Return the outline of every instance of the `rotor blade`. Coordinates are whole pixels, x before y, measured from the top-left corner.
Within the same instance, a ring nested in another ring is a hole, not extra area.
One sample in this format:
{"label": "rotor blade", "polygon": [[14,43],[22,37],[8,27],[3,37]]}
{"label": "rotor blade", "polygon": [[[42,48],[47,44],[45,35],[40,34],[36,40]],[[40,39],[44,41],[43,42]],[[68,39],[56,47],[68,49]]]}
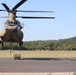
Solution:
{"label": "rotor blade", "polygon": [[9,18],[6,16],[2,17],[0,17],[1,18]]}
{"label": "rotor blade", "polygon": [[32,17],[26,16],[27,17],[22,16],[24,17],[20,16],[15,16],[18,18],[30,19],[55,19],[55,17]]}
{"label": "rotor blade", "polygon": [[16,12],[49,12],[54,13],[54,11],[34,11],[24,10],[26,11],[20,10],[16,10]]}
{"label": "rotor blade", "polygon": [[0,9],[0,11],[7,11],[5,10],[4,10]]}
{"label": "rotor blade", "polygon": [[4,3],[1,4],[4,6],[7,11],[11,11],[10,10],[6,4]]}
{"label": "rotor blade", "polygon": [[14,6],[12,10],[14,11],[15,10],[26,1],[28,0],[21,0],[15,7]]}

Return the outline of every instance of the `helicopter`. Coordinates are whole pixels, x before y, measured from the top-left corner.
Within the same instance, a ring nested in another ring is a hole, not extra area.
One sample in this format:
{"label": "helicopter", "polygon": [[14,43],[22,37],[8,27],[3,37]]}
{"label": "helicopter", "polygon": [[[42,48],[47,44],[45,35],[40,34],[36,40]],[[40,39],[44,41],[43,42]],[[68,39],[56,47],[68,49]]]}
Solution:
{"label": "helicopter", "polygon": [[2,4],[5,9],[6,10],[2,10],[1,8],[0,12],[3,11],[4,11],[8,12],[8,16],[4,17],[0,17],[1,18],[9,18],[2,24],[4,25],[4,29],[0,31],[0,35],[1,41],[0,42],[2,45],[3,46],[4,46],[4,42],[10,42],[12,44],[14,42],[19,43],[20,48],[23,44],[23,40],[22,42],[24,36],[23,32],[21,30],[23,27],[20,22],[20,20],[19,22],[16,18],[30,19],[55,19],[55,17],[39,17],[25,16],[16,16],[16,12],[53,12],[51,11],[31,11],[21,10],[17,10],[17,8],[21,6],[21,5],[27,1],[28,0],[20,0],[20,2],[18,2],[10,11],[10,8],[4,3],[2,3]]}

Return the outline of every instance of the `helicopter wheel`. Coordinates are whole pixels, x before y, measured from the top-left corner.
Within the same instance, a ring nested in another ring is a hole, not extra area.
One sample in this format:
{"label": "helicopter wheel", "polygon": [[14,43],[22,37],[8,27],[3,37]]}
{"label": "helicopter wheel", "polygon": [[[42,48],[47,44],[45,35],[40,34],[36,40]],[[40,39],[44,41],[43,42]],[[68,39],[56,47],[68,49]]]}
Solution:
{"label": "helicopter wheel", "polygon": [[21,42],[19,42],[19,43],[20,48],[23,44],[23,41]]}
{"label": "helicopter wheel", "polygon": [[2,46],[4,46],[4,44],[5,43],[1,42]]}
{"label": "helicopter wheel", "polygon": [[0,40],[0,45],[1,43],[3,47],[3,42],[1,41]]}
{"label": "helicopter wheel", "polygon": [[0,45],[2,43],[0,39]]}

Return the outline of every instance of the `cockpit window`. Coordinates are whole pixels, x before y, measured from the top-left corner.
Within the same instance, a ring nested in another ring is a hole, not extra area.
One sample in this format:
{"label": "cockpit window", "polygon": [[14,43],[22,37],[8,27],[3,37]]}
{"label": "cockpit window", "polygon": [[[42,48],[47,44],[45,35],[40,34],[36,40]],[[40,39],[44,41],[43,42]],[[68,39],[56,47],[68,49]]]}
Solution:
{"label": "cockpit window", "polygon": [[8,20],[6,20],[5,25],[9,26],[7,25],[12,26],[17,25],[18,29],[22,29],[24,25],[22,24],[17,20],[16,20],[13,22],[12,22]]}
{"label": "cockpit window", "polygon": [[16,20],[15,22],[11,22],[8,20],[4,23],[8,25],[13,25],[17,24]]}

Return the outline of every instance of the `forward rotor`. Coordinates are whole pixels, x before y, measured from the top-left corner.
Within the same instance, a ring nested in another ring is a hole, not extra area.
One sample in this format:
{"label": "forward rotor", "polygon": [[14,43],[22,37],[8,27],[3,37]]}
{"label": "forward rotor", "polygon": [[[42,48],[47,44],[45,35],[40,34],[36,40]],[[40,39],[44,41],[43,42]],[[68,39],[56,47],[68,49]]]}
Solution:
{"label": "forward rotor", "polygon": [[[7,11],[8,13],[12,12],[16,17],[17,18],[30,19],[55,19],[55,17],[39,17],[27,16],[16,16],[16,12],[32,12],[36,13],[34,12],[40,13],[44,13],[42,12],[47,13],[48,12],[48,13],[52,12],[50,13],[54,13],[54,11],[33,11],[31,10],[32,11],[28,10],[15,10],[23,4],[23,3],[27,1],[28,0],[21,0],[20,2],[15,5],[12,9],[11,11],[10,8],[4,3],[2,3],[2,4],[6,10],[0,10],[1,11]],[[1,18],[9,18],[7,17],[0,17]]]}

